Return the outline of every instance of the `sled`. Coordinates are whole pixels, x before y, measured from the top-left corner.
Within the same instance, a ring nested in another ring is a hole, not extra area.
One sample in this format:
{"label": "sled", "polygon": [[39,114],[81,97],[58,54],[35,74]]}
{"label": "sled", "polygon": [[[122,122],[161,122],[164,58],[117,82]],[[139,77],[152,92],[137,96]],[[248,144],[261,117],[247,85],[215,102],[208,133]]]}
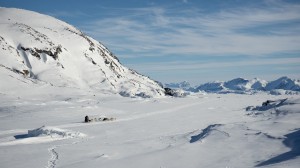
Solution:
{"label": "sled", "polygon": [[105,117],[91,116],[85,116],[84,122],[86,123],[93,122],[101,122],[108,121],[112,121],[116,120],[116,118],[110,117]]}

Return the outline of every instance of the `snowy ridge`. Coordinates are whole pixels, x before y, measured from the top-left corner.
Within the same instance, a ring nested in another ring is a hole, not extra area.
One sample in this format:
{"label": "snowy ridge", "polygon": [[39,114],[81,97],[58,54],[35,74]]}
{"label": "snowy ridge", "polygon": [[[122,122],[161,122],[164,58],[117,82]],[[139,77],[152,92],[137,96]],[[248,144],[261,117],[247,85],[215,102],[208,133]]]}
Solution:
{"label": "snowy ridge", "polygon": [[210,93],[220,93],[222,94],[227,93],[250,94],[251,94],[259,92],[267,92],[274,95],[291,94],[299,94],[300,90],[300,84],[299,80],[294,80],[287,77],[282,77],[278,79],[273,81],[269,81],[263,80],[256,78],[250,80],[242,78],[238,78],[228,81],[218,81],[206,83],[200,85],[195,87],[191,87],[189,83],[184,81],[185,85],[190,87],[182,87],[181,83],[175,84],[177,83],[167,84],[165,85],[168,86],[172,88],[179,88],[188,91],[197,92],[202,91]]}
{"label": "snowy ridge", "polygon": [[[1,55],[0,72],[1,76],[13,76],[15,82],[23,81],[41,85],[47,84],[58,87],[69,87],[101,92],[118,94],[131,97],[137,96],[148,97],[164,96],[164,90],[158,83],[136,72],[121,65],[117,57],[103,45],[97,41],[86,35],[74,27],[62,21],[56,19],[52,17],[29,11],[19,9],[7,8],[0,8],[0,12],[1,16],[0,21],[0,57]],[[4,90],[8,90],[12,81],[7,81],[3,84]]]}

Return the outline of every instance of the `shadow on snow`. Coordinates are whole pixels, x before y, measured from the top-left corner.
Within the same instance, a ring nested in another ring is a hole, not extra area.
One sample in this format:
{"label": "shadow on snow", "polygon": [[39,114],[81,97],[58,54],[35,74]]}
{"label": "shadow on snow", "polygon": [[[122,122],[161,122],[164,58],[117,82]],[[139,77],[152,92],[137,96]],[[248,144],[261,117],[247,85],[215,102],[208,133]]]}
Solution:
{"label": "shadow on snow", "polygon": [[221,124],[212,124],[214,125],[210,125],[204,129],[202,131],[200,134],[192,136],[191,137],[190,143],[194,143],[195,142],[203,139],[208,136],[211,132],[212,131],[216,129],[214,128],[221,126]]}
{"label": "shadow on snow", "polygon": [[298,130],[289,134],[285,135],[286,139],[283,142],[283,144],[292,149],[290,151],[279,155],[262,162],[256,165],[256,167],[264,166],[278,163],[296,158],[298,156],[300,156],[300,129],[298,129]]}

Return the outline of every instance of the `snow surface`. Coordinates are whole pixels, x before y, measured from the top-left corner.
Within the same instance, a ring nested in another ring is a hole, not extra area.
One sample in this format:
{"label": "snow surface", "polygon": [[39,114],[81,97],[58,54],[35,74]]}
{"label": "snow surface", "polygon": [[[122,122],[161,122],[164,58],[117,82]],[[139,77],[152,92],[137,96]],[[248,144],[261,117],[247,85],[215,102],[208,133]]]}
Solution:
{"label": "snow surface", "polygon": [[[267,167],[296,167],[300,164],[299,151],[299,146],[291,146],[289,142],[296,144],[300,126],[300,95],[281,95],[275,96],[262,93],[254,95],[228,94],[195,94],[189,95],[184,98],[173,98],[169,97],[144,99],[140,98],[125,98],[118,96],[91,93],[80,90],[60,88],[54,90],[52,86],[47,86],[53,90],[45,88],[37,94],[28,94],[21,92],[17,95],[4,93],[1,89],[0,110],[0,155],[1,167],[86,167],[138,167],[185,167],[189,168],[204,167],[252,167],[256,166]],[[250,115],[253,111],[245,111],[248,106],[260,106],[268,100],[286,100],[283,106],[274,106],[264,111],[256,111],[257,115]],[[85,115],[115,117],[116,121],[83,123]]]}

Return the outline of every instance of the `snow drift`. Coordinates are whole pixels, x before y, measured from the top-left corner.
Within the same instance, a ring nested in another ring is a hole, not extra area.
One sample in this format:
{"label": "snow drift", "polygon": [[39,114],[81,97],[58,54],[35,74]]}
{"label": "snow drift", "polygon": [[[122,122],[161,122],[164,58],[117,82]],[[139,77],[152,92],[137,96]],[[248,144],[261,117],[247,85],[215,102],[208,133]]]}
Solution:
{"label": "snow drift", "polygon": [[56,87],[67,87],[83,89],[98,92],[119,94],[132,97],[136,96],[149,97],[164,96],[164,90],[158,83],[134,71],[123,66],[115,55],[107,49],[104,45],[85,34],[76,28],[64,22],[51,17],[34,12],[19,9],[7,8],[0,8],[0,60],[0,75],[5,76],[8,80],[1,81],[1,89],[6,90],[11,90],[10,83],[29,83],[33,86],[47,84]]}
{"label": "snow drift", "polygon": [[43,126],[41,127],[36,129],[30,130],[28,130],[28,137],[38,137],[49,136],[55,138],[72,138],[83,137],[86,135],[84,134],[79,132],[75,132],[70,130],[66,130],[54,127]]}

